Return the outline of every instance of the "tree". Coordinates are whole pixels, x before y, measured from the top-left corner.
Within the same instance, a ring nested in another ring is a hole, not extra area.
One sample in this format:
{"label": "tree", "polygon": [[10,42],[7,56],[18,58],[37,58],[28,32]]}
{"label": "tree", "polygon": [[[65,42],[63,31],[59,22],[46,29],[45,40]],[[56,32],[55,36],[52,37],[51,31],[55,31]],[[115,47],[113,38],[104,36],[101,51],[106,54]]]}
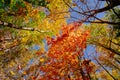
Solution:
{"label": "tree", "polygon": [[[48,45],[50,45],[50,47],[48,51],[48,60],[44,65],[40,67],[41,75],[39,75],[35,78],[38,79],[56,79],[82,79],[84,80],[89,79],[88,75],[88,73],[90,77],[90,74],[94,73],[94,69],[91,68],[95,67],[94,63],[93,63],[88,60],[84,60],[83,57],[84,54],[83,51],[86,47],[86,40],[89,35],[89,31],[85,31],[79,28],[79,26],[82,24],[73,23],[75,24],[70,24],[66,26],[63,26],[62,30],[62,34],[56,36],[56,38],[47,38]],[[87,73],[87,77],[86,75]]]}
{"label": "tree", "polygon": [[[119,40],[119,24],[120,26],[119,17],[119,10],[120,0],[37,0],[39,1],[33,0],[2,0],[0,3],[0,59],[1,57],[0,66],[0,75],[0,79],[33,79],[31,80],[40,79],[66,79],[70,80],[74,79],[79,80],[92,80],[101,78],[104,79],[120,79],[119,73],[120,69],[119,68],[120,59]],[[86,54],[85,52],[87,47],[92,44],[95,45],[95,51],[90,54],[90,59],[86,58],[86,55],[89,55],[90,51]],[[101,13],[104,12],[108,13],[107,18],[98,18],[97,14]],[[85,26],[84,22],[89,23],[92,23]],[[99,6],[103,3],[106,3],[106,5]],[[72,19],[72,22],[68,21]],[[98,24],[92,24],[96,22]],[[105,75],[102,74],[105,73]]]}
{"label": "tree", "polygon": [[[10,0],[6,1],[7,0],[3,0],[1,1],[0,2],[0,42],[0,59],[1,57],[0,64],[0,68],[2,72],[3,70],[3,76],[7,76],[9,80],[10,79],[14,78],[13,79],[17,76],[17,77],[21,77],[17,69],[19,65],[20,66],[21,66],[23,70],[25,68],[27,63],[33,58],[36,57],[33,53],[36,53],[36,50],[34,49],[33,48],[38,45],[42,45],[39,47],[44,47],[42,42],[45,37],[48,36],[50,37],[51,36],[59,32],[59,28],[62,24],[66,24],[65,19],[59,20],[53,20],[57,17],[64,17],[67,13],[61,15],[51,16],[55,10],[59,11],[63,10],[59,6],[61,1],[56,1],[56,3],[59,3],[58,5],[53,6],[54,2],[55,1],[49,1],[50,3],[44,0],[41,1],[43,2],[38,1],[26,0],[22,0],[18,1],[14,0]],[[63,6],[66,10],[68,8],[64,3]],[[58,9],[54,8],[57,7],[58,7]],[[3,79],[5,78],[3,77],[2,77]],[[65,5],[66,7],[64,7]],[[60,23],[61,25],[59,25]]]}
{"label": "tree", "polygon": [[[119,14],[120,10],[117,6],[116,8],[112,9],[112,11],[108,11],[108,14],[107,12],[106,16],[109,21],[116,22],[120,22],[120,12]],[[119,25],[111,25],[112,29],[113,27],[114,34],[114,36],[116,32],[116,37],[119,37],[120,31]]]}
{"label": "tree", "polygon": [[[103,1],[99,0],[91,0],[93,1],[85,0],[78,0],[80,1],[73,0],[73,2],[71,3],[66,2],[68,1],[63,0],[65,3],[70,9],[69,13],[70,12],[73,13],[72,12],[76,14],[78,16],[73,16],[73,15],[70,17],[74,19],[72,20],[77,20],[75,21],[80,22],[95,23],[105,23],[115,25],[119,25],[120,23],[119,22],[115,22],[104,20],[101,19],[97,17],[97,14],[108,11],[109,10],[114,9],[114,7],[116,7],[120,5],[120,1],[118,0],[115,1],[111,0],[101,0]],[[102,9],[100,4],[106,3],[105,2],[108,4],[106,6],[102,6]],[[98,21],[97,22],[93,20],[97,19]]]}

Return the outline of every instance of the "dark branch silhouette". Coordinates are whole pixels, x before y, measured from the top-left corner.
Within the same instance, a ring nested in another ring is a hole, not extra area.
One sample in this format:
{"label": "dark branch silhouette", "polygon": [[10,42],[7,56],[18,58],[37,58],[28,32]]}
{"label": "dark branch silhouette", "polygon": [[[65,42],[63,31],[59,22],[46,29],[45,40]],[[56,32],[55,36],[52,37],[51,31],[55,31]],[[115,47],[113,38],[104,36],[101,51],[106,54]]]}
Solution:
{"label": "dark branch silhouette", "polygon": [[[118,22],[113,22],[105,21],[96,17],[95,15],[102,12],[112,9],[117,6],[120,5],[120,1],[117,1],[117,0],[112,3],[111,2],[111,0],[110,2],[111,4],[108,4],[108,6],[98,9],[94,10],[84,11],[86,12],[81,12],[77,10],[76,10],[69,5],[65,0],[63,0],[64,2],[72,11],[69,12],[75,12],[82,15],[87,16],[85,19],[81,20],[79,18],[71,16],[71,18],[74,18],[80,21],[77,22],[81,22],[94,23],[99,23],[104,24],[104,23],[112,25],[120,25],[120,23]],[[97,21],[91,21],[87,19],[91,18],[92,18],[92,17],[98,20],[99,20],[99,22]],[[104,1],[105,1],[106,0],[104,0]],[[87,4],[86,5],[87,7]],[[88,13],[89,13],[89,14],[88,15]],[[109,0],[108,0],[108,1],[109,1]]]}
{"label": "dark branch silhouette", "polygon": [[100,66],[111,76],[114,80],[117,80],[114,76],[110,74],[110,73],[100,62],[96,59],[95,59]]}
{"label": "dark branch silhouette", "polygon": [[112,47],[105,46],[105,45],[100,43],[96,41],[94,41],[96,45],[100,46],[116,54],[120,56],[120,52],[111,48]]}

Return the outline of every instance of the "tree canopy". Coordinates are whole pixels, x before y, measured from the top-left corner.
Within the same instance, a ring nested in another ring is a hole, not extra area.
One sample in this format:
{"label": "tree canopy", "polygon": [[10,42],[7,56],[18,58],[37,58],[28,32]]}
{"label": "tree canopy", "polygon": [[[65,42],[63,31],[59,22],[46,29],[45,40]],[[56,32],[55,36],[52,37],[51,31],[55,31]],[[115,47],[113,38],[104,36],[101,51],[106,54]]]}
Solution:
{"label": "tree canopy", "polygon": [[1,0],[0,3],[0,80],[101,80],[119,80],[120,78],[120,38],[120,0]]}

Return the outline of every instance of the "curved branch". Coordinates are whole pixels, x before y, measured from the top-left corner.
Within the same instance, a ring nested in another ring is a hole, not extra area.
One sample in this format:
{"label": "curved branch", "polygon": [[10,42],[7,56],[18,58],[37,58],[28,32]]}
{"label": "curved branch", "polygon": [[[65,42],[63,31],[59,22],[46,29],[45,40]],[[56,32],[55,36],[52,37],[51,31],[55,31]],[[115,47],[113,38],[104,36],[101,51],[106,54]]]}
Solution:
{"label": "curved branch", "polygon": [[[120,22],[112,22],[101,20],[99,21],[84,21],[86,23],[94,23],[105,24],[118,25],[120,25]],[[79,18],[72,16],[70,17],[77,20],[79,20],[79,21],[76,22],[80,23],[83,22],[81,19],[81,22]]]}
{"label": "curved branch", "polygon": [[93,14],[101,13],[102,12],[112,9],[117,6],[120,5],[120,1],[118,0],[111,1],[109,0],[110,4],[108,4],[108,6],[101,8],[100,9],[92,10],[84,12],[84,13],[88,13],[93,12]]}
{"label": "curved branch", "polygon": [[[94,16],[95,14],[114,8],[116,6],[120,5],[120,3],[116,3],[114,5],[109,5],[105,7],[100,9],[97,9],[97,10],[90,10],[91,11],[81,12],[74,9],[69,4],[63,0],[66,5],[73,11],[77,13],[87,16],[85,19],[78,22],[87,22],[88,23],[89,22],[89,23],[101,23],[104,24],[104,23],[111,24],[111,25],[120,25],[120,23],[118,22],[116,23],[115,22],[104,21],[98,18],[96,16]],[[93,17],[100,21],[100,22],[96,22],[96,21],[86,21],[88,18]],[[74,17],[73,18],[80,20],[77,18]],[[86,13],[91,13],[90,15]],[[92,12],[92,13],[91,12]]]}

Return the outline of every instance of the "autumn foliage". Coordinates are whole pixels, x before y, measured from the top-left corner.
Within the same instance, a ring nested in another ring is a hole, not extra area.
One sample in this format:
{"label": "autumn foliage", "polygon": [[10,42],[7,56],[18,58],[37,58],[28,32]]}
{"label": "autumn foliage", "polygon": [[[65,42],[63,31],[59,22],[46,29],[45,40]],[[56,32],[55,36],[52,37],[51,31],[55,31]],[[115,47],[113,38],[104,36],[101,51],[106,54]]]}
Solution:
{"label": "autumn foliage", "polygon": [[82,66],[87,66],[83,68],[85,69],[85,71],[90,72],[88,73],[92,72],[92,70],[93,66],[89,66],[89,62],[87,63],[86,63],[87,61],[82,60],[82,58],[84,54],[84,52],[83,52],[86,47],[86,41],[89,36],[89,30],[84,31],[81,27],[82,24],[80,23],[71,23],[73,24],[64,25],[61,30],[62,32],[62,33],[58,35],[54,38],[48,38],[48,37],[46,38],[49,46],[50,46],[49,50],[48,51],[48,55],[49,59],[48,60],[44,65],[40,67],[40,70],[43,71],[42,77],[39,79],[43,80],[41,79],[58,80],[63,79],[67,80],[74,79],[78,80],[82,79],[82,77],[85,79],[87,79],[87,76],[85,76],[86,73],[82,73],[80,74],[81,70],[83,72],[83,70]]}
{"label": "autumn foliage", "polygon": [[[0,0],[0,80],[97,80],[101,79],[110,80],[120,80],[120,40],[120,27],[119,29],[120,21],[120,11],[119,7],[120,3],[120,0]],[[101,16],[100,12],[107,12]],[[107,3],[104,5],[102,4]]]}

